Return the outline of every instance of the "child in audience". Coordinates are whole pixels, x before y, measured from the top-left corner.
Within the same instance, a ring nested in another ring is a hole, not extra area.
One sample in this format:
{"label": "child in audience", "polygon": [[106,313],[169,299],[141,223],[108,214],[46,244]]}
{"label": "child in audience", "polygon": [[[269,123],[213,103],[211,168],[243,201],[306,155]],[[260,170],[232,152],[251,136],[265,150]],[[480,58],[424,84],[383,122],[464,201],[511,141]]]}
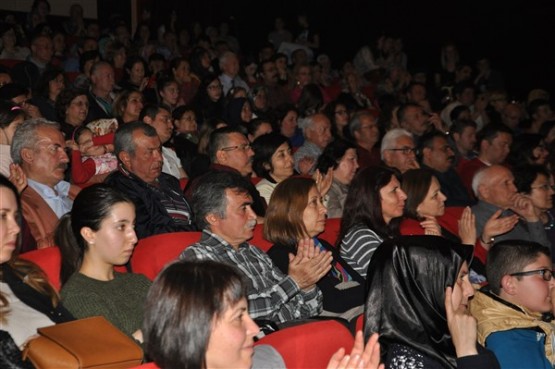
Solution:
{"label": "child in audience", "polygon": [[72,145],[73,146],[71,167],[72,181],[74,184],[81,185],[88,183],[102,182],[108,174],[117,169],[117,158],[110,150],[112,145],[93,145],[93,132],[85,126],[81,126],[75,130]]}
{"label": "child in audience", "polygon": [[544,319],[544,314],[552,311],[551,291],[555,284],[553,277],[552,263],[549,249],[537,243],[523,240],[507,240],[494,244],[488,252],[486,270],[488,284],[475,294],[474,298],[470,303],[470,311],[477,320],[478,341],[494,352],[503,369],[534,368],[552,368],[555,361],[555,353],[553,349],[553,325]]}

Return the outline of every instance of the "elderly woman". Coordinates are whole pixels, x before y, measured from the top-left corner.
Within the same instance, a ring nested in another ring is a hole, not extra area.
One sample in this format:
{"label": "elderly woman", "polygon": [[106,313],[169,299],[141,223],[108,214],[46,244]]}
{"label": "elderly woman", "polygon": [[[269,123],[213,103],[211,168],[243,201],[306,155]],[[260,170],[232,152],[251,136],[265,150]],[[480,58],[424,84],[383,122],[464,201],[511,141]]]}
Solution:
{"label": "elderly woman", "polygon": [[364,279],[348,264],[343,259],[335,247],[316,237],[325,230],[327,210],[322,201],[322,197],[313,179],[302,177],[289,177],[276,186],[267,209],[264,227],[264,235],[267,240],[275,244],[267,252],[275,265],[287,274],[289,269],[290,254],[296,254],[306,245],[316,245],[320,250],[331,252],[333,256],[332,269],[317,282],[317,286],[322,290],[324,310],[323,315],[330,316],[337,316],[351,321],[362,313],[362,307],[364,295]]}
{"label": "elderly woman", "polygon": [[341,139],[337,139],[328,144],[327,146],[319,157],[316,167],[321,173],[327,173],[330,169],[333,173],[333,181],[329,192],[326,197],[326,205],[328,209],[328,218],[341,218],[343,214],[343,209],[349,186],[355,175],[359,166],[358,164],[356,146],[352,143]]}
{"label": "elderly woman", "polygon": [[384,167],[373,167],[369,166],[358,172],[351,183],[345,202],[338,240],[341,255],[353,269],[365,278],[372,255],[376,249],[384,240],[399,234],[397,222],[391,221],[402,216],[405,203],[407,196],[401,188],[400,177],[397,172],[392,169]]}

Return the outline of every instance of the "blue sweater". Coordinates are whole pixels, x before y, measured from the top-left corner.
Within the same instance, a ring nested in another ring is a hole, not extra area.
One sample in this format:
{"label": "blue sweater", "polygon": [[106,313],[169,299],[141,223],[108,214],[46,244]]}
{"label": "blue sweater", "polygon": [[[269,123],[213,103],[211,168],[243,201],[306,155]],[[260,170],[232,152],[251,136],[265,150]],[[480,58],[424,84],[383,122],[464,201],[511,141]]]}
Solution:
{"label": "blue sweater", "polygon": [[502,369],[523,369],[527,368],[542,369],[542,368],[549,369],[553,368],[546,356],[545,351],[545,333],[531,329],[511,329],[513,330],[500,331],[490,334],[486,340],[486,347],[495,353]]}

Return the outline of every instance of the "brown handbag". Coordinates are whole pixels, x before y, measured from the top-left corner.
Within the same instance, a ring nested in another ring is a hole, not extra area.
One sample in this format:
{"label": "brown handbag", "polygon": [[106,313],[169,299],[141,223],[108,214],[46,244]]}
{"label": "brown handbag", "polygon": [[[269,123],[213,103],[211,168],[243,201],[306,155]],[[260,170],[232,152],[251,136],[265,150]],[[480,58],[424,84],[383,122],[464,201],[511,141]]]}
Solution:
{"label": "brown handbag", "polygon": [[37,329],[40,336],[29,341],[23,351],[23,358],[30,361],[37,369],[76,369],[105,368],[116,369],[133,367],[141,364],[143,359],[143,352],[140,346],[131,338],[126,335],[101,316],[96,316]]}

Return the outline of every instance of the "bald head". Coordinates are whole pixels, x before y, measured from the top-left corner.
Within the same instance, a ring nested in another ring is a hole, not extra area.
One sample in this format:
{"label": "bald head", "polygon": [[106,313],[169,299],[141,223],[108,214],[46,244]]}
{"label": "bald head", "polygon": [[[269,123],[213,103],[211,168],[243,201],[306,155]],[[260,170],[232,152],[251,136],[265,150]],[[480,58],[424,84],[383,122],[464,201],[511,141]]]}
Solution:
{"label": "bald head", "polygon": [[507,209],[512,206],[514,196],[517,192],[514,182],[514,177],[511,171],[506,167],[499,165],[492,165],[481,170],[475,174],[472,183],[473,190],[479,200],[489,203],[503,209]]}

